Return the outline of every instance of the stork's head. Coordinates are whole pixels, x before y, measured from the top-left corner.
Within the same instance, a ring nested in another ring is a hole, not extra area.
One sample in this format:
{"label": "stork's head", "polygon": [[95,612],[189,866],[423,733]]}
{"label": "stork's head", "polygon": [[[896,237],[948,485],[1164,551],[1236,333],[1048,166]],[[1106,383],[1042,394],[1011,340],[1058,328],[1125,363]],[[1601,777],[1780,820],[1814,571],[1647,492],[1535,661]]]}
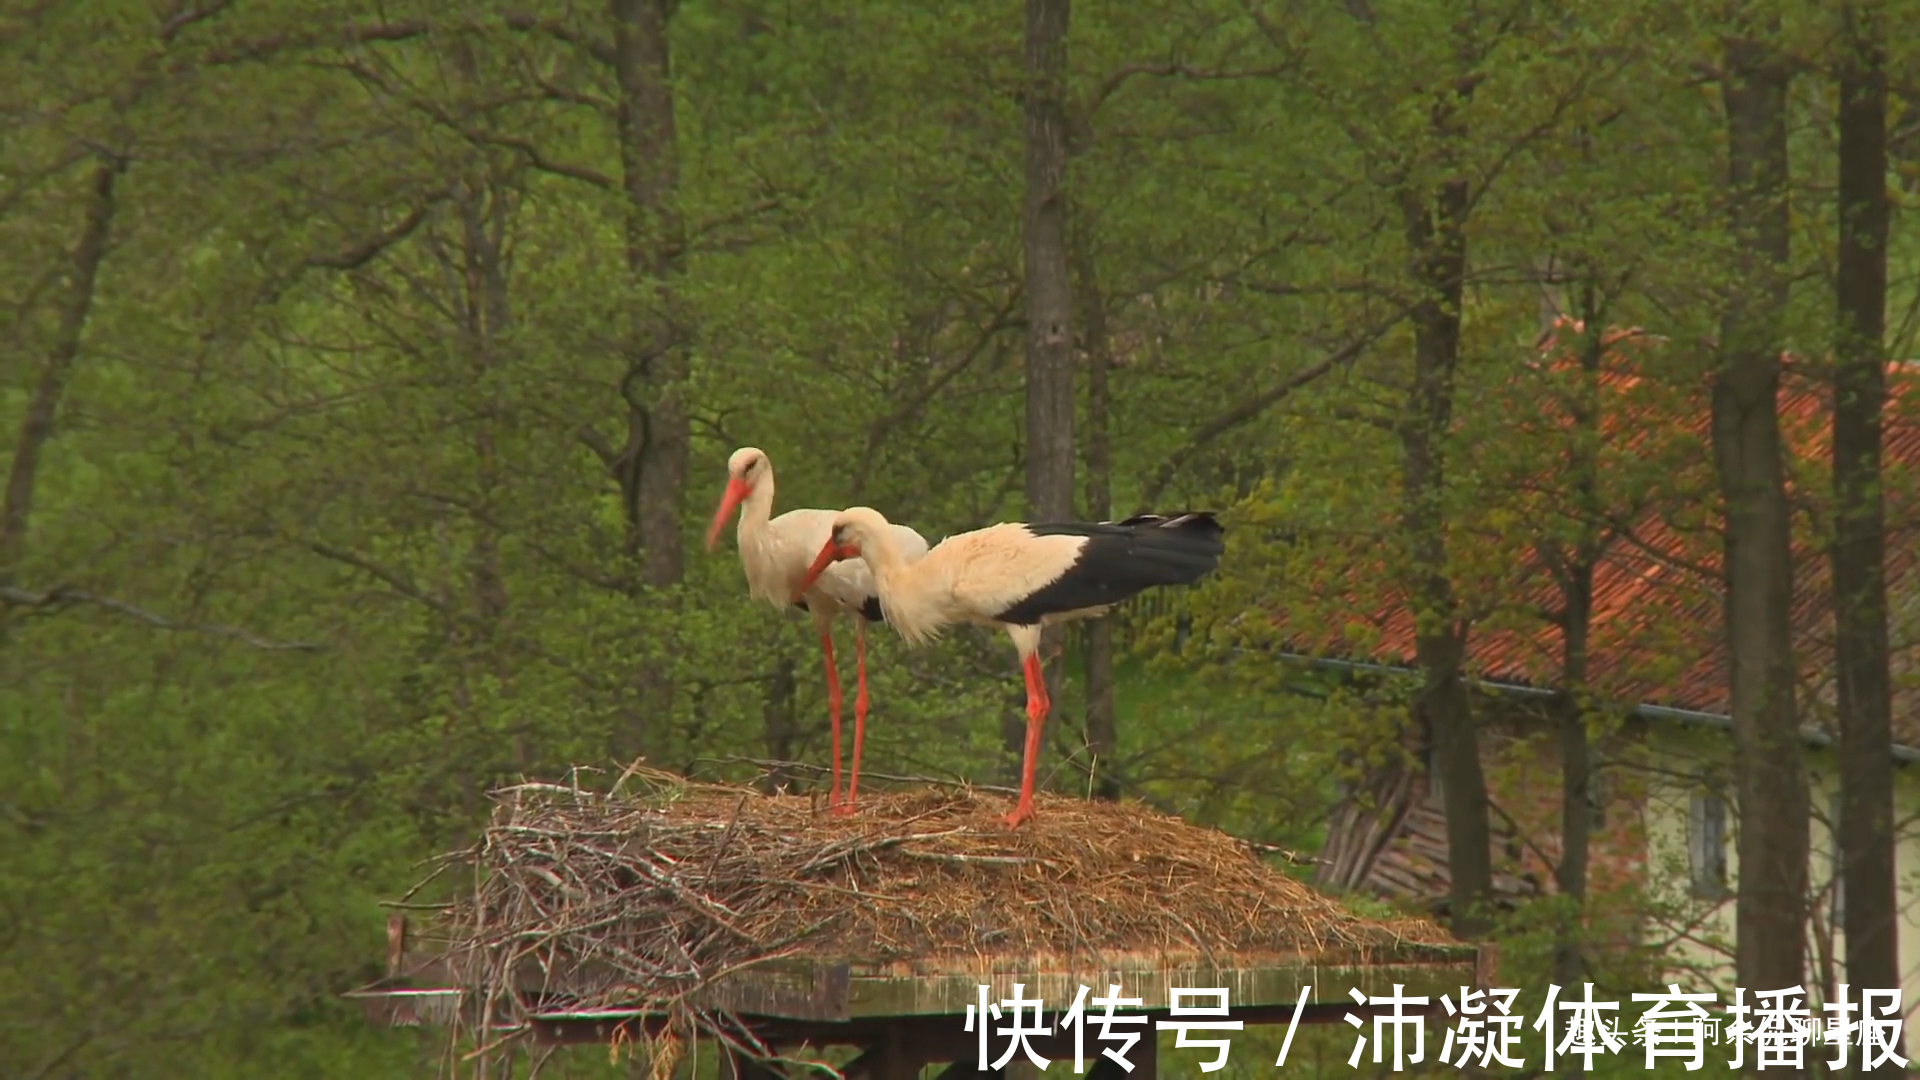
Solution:
{"label": "stork's head", "polygon": [[716,546],[720,533],[735,510],[761,483],[770,480],[772,473],[771,464],[764,452],[754,447],[741,447],[731,455],[728,462],[728,483],[707,535],[706,546],[710,552]]}
{"label": "stork's head", "polygon": [[855,507],[840,511],[833,520],[831,533],[812,564],[795,595],[796,600],[807,591],[828,566],[840,560],[863,557],[863,551],[867,546],[878,543],[890,524],[878,511],[865,507]]}

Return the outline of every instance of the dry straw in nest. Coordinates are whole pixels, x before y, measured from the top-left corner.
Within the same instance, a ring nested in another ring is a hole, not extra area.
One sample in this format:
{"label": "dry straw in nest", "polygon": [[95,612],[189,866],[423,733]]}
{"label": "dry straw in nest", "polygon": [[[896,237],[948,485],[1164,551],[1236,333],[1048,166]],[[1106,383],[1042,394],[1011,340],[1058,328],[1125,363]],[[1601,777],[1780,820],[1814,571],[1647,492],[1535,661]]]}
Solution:
{"label": "dry straw in nest", "polygon": [[686,781],[671,774],[635,768],[610,792],[532,783],[496,791],[494,821],[469,857],[477,869],[475,896],[453,908],[443,927],[450,959],[488,1012],[523,1020],[544,1011],[641,1010],[666,1014],[682,1036],[702,1032],[757,1055],[766,1052],[736,1018],[694,1007],[694,992],[753,963],[785,957],[936,968],[976,957],[1092,965],[1110,957],[1144,955],[1238,967],[1260,958],[1363,962],[1370,952],[1449,940],[1424,921],[1367,921],[1262,862],[1245,842],[1137,806],[1040,795],[1037,817],[1016,831],[1004,827],[1005,799],[965,790],[920,788],[867,795],[853,817],[829,816],[815,799]]}

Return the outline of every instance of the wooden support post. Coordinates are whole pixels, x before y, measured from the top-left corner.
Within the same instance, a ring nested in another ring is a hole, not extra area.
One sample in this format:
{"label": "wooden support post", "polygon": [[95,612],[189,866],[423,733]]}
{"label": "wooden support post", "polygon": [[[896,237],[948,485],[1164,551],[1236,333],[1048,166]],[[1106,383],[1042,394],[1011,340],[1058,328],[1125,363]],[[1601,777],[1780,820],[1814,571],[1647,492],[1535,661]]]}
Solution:
{"label": "wooden support post", "polygon": [[1135,1066],[1131,1073],[1124,1073],[1128,1080],[1157,1080],[1158,1036],[1150,1022],[1140,1041],[1132,1047],[1128,1057]]}
{"label": "wooden support post", "polygon": [[1498,942],[1480,942],[1476,948],[1475,968],[1474,975],[1476,989],[1487,990],[1494,988],[1499,977],[1499,968],[1500,956]]}
{"label": "wooden support post", "polygon": [[1002,1074],[1006,1080],[1044,1080],[1044,1073],[1037,1067],[1024,1055],[1016,1055],[1004,1069]]}
{"label": "wooden support post", "polygon": [[931,1059],[924,1047],[913,1045],[913,1041],[899,1022],[887,1024],[882,1033],[868,1043],[865,1051],[841,1071],[850,1080],[916,1080],[920,1069]]}
{"label": "wooden support post", "polygon": [[1134,1067],[1133,1072],[1128,1072],[1103,1054],[1088,1065],[1087,1080],[1154,1080],[1157,1072],[1157,1043],[1154,1032],[1149,1031],[1131,1049],[1127,1056]]}

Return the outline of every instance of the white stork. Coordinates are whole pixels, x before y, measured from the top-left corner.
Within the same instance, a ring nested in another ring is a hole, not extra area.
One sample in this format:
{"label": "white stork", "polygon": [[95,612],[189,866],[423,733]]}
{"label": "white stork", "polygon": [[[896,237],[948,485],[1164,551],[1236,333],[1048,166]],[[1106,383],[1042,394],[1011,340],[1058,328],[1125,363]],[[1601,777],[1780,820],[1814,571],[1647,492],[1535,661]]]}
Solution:
{"label": "white stork", "polygon": [[1215,568],[1224,549],[1224,530],[1211,513],[1146,514],[1115,523],[1000,524],[950,537],[919,559],[909,559],[883,516],[871,508],[855,507],[832,517],[830,530],[800,585],[803,590],[841,560],[861,559],[871,567],[886,620],[912,645],[935,639],[949,623],[967,622],[1003,628],[1020,654],[1026,686],[1028,719],[1020,795],[1006,822],[1014,827],[1032,816],[1036,760],[1049,702],[1037,651],[1043,626],[1097,615],[1151,586],[1193,583]]}
{"label": "white stork", "polygon": [[[766,454],[756,447],[742,447],[729,456],[728,483],[705,541],[710,552],[735,507],[742,507],[737,533],[740,557],[752,597],[779,606],[791,603],[811,613],[823,650],[832,723],[832,791],[828,805],[838,813],[852,813],[858,778],[868,703],[864,663],[864,630],[868,621],[881,621],[882,613],[872,574],[863,561],[855,560],[831,567],[831,572],[808,577],[810,559],[830,534],[834,511],[802,508],[771,518],[775,489],[773,468]],[[841,800],[840,781],[842,692],[837,675],[832,636],[833,621],[842,614],[853,616],[858,670],[852,767],[845,800]],[[893,524],[886,531],[902,562],[912,563],[928,552],[927,541],[911,528]]]}

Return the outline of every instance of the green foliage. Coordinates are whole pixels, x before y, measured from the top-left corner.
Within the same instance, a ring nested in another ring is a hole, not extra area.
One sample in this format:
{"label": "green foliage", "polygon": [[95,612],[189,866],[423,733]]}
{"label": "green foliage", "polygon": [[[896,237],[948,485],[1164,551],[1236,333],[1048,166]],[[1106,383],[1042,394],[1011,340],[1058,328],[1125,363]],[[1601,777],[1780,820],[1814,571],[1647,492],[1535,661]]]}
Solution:
{"label": "green foliage", "polygon": [[[381,901],[412,883],[416,859],[464,843],[494,783],[615,762],[639,731],[661,765],[712,776],[753,778],[787,709],[801,761],[826,758],[825,689],[805,618],[748,604],[730,539],[666,590],[643,588],[614,482],[597,452],[626,438],[622,341],[661,307],[659,284],[629,267],[616,83],[600,6],[296,2],[175,6],[101,0],[0,17],[0,405],[13,469],[51,372],[60,397],[31,478],[27,528],[0,551],[0,986],[0,1058],[31,1076],[412,1076],[437,1066],[431,1039],[369,1030],[336,994],[379,975]],[[1650,394],[1698,381],[1719,271],[1717,105],[1696,83],[1712,52],[1705,12],[1626,0],[1460,11],[1428,0],[1297,6],[1157,0],[1074,11],[1072,226],[1097,266],[1113,355],[1113,501],[1225,507],[1233,540],[1218,579],[1181,599],[1192,633],[1139,613],[1119,685],[1120,770],[1132,797],[1310,857],[1341,784],[1398,749],[1407,688],[1355,689],[1274,654],[1305,647],[1365,656],[1378,639],[1400,561],[1397,441],[1410,285],[1403,197],[1445,174],[1472,178],[1471,264],[1448,516],[1465,607],[1489,628],[1538,626],[1515,574],[1529,552],[1570,537],[1564,489],[1530,484],[1569,452],[1550,415],[1571,390],[1531,362],[1541,303],[1577,316],[1579,282],[1599,282],[1609,325],[1657,328]],[[674,295],[690,334],[691,474],[681,526],[694,543],[735,445],[761,445],[777,463],[781,507],[871,504],[935,537],[1013,515],[1022,503],[1019,5],[683,0],[671,24],[684,267]],[[869,771],[1002,780],[1010,769],[998,721],[1017,682],[1005,642],[969,632],[919,652],[881,631],[871,641]],[[1652,454],[1602,446],[1608,507],[1665,499],[1692,526],[1707,514],[1679,435]],[[1794,209],[1807,237],[1831,232],[1822,191],[1832,93],[1808,80],[1795,102],[1809,181]],[[1053,786],[1077,791],[1087,771],[1078,654],[1068,652],[1053,730]],[[105,256],[90,290],[75,272],[98,169],[117,168]],[[1824,293],[1796,291],[1795,340],[1820,341]],[[1818,60],[1820,11],[1801,4],[1782,29]],[[1430,119],[1440,105],[1458,109],[1464,138],[1437,140]],[[1909,299],[1916,242],[1903,228],[1895,261]],[[591,1052],[562,1062],[566,1076],[607,1072]],[[1817,242],[1798,271],[1815,281],[1831,259]]]}

